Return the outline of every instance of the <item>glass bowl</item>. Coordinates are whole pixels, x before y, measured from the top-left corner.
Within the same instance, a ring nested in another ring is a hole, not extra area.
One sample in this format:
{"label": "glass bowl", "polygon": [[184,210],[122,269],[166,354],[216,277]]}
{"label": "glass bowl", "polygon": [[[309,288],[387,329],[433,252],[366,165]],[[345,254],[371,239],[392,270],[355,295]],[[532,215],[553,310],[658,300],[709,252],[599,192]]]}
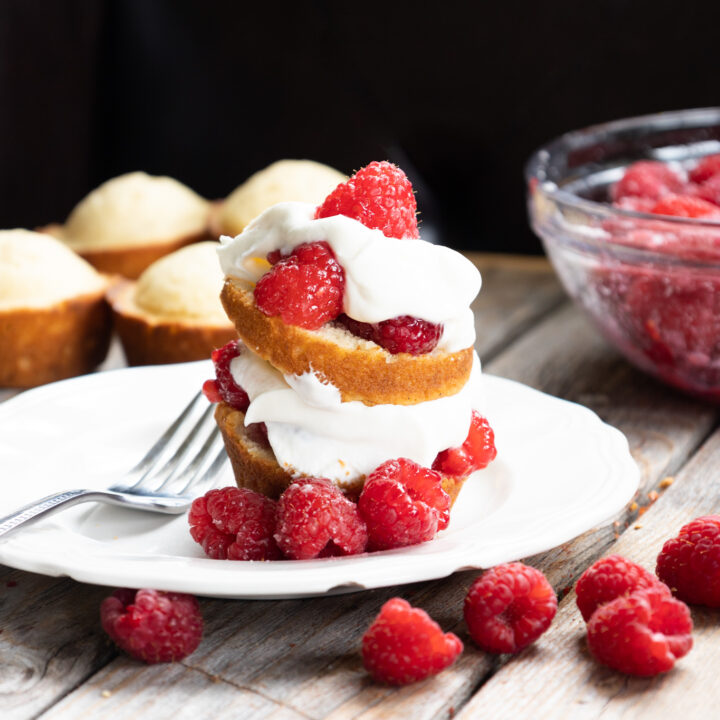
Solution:
{"label": "glass bowl", "polygon": [[526,166],[529,218],[569,295],[583,307],[606,338],[639,368],[678,388],[716,401],[720,400],[720,222],[649,214],[615,207],[608,203],[610,186],[621,178],[627,165],[645,158],[669,163],[681,174],[707,154],[720,153],[720,107],[663,113],[617,121],[567,133],[536,151]]}

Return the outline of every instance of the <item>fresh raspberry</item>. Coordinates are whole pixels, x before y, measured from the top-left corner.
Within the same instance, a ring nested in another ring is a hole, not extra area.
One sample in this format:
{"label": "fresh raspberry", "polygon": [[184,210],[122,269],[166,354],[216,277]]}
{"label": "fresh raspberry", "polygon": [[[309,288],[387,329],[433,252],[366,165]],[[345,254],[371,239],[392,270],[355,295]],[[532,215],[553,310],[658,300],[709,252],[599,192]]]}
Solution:
{"label": "fresh raspberry", "polygon": [[200,544],[207,555],[214,559],[247,560],[276,560],[281,556],[273,537],[276,520],[276,503],[272,499],[245,488],[227,487],[212,490],[193,501],[188,517],[191,537]]}
{"label": "fresh raspberry", "polygon": [[230,370],[230,364],[232,359],[240,355],[241,349],[237,341],[231,341],[221,348],[215,349],[210,356],[215,366],[216,380],[206,380],[202,389],[204,394],[211,403],[223,401],[242,412],[246,412],[250,402],[247,394],[235,381]]}
{"label": "fresh raspberry", "polygon": [[600,662],[620,672],[641,676],[651,676],[671,670],[676,660],[685,655],[692,647],[692,622],[688,608],[685,604],[673,598],[662,588],[653,587],[638,590],[626,596],[621,596],[597,609],[588,623],[588,645],[591,652]]}
{"label": "fresh raspberry", "polygon": [[267,255],[267,260],[269,264],[274,265],[282,259],[288,256],[283,254],[279,249],[271,250]]}
{"label": "fresh raspberry", "polygon": [[264,421],[257,423],[252,423],[245,426],[246,435],[251,441],[266,447],[270,447],[267,427]]}
{"label": "fresh raspberry", "polygon": [[694,197],[690,195],[676,195],[668,195],[659,200],[650,211],[654,214],[692,218],[720,219],[720,208],[717,206],[699,197]]}
{"label": "fresh raspberry", "polygon": [[119,647],[130,655],[147,663],[178,661],[192,653],[200,643],[203,630],[203,622],[197,600],[192,595],[148,589],[133,590],[119,589],[103,600],[100,610],[102,628]]}
{"label": "fresh raspberry", "polygon": [[664,163],[653,161],[639,161],[629,166],[626,170],[623,178],[612,187],[612,198],[616,201],[628,196],[637,196],[658,199],[668,194],[681,191],[683,179]]}
{"label": "fresh raspberry", "polygon": [[337,215],[343,215],[359,221],[368,228],[381,230],[386,237],[393,238],[419,238],[417,222],[417,206],[411,183],[401,169],[386,161],[371,163],[357,172],[347,182],[339,184],[335,189],[316,210],[315,218],[323,218]]}
{"label": "fresh raspberry", "polygon": [[464,616],[472,639],[483,650],[494,653],[516,653],[537,640],[549,627],[557,611],[557,599],[554,591],[541,571],[518,562],[499,565],[485,572],[473,582],[466,596],[464,604]]}
{"label": "fresh raspberry", "polygon": [[577,605],[586,623],[598,607],[604,605],[618,597],[627,595],[636,590],[657,586],[669,593],[668,588],[660,583],[654,575],[639,565],[618,555],[611,555],[597,561],[583,572],[576,585]]}
{"label": "fresh raspberry", "polygon": [[364,339],[374,342],[392,354],[407,353],[414,355],[419,355],[431,352],[435,349],[443,333],[443,325],[433,323],[411,316],[401,316],[373,324],[360,322],[342,314],[338,320],[353,334]]}
{"label": "fresh raspberry", "polygon": [[329,245],[323,241],[314,243],[305,243],[296,247],[289,256],[277,260],[270,270],[261,277],[253,291],[258,310],[269,316],[280,316],[285,324],[316,330],[326,323],[338,317],[342,310],[345,280],[343,269],[337,261]]}
{"label": "fresh raspberry", "polygon": [[367,532],[365,524],[359,515],[357,505],[346,498],[334,483],[327,479],[306,477],[293,481],[281,496],[278,502],[275,538],[283,553],[293,559],[305,559],[331,555],[349,555],[363,553],[367,544]]}
{"label": "fresh raspberry", "polygon": [[705,156],[693,169],[689,171],[689,176],[690,180],[698,184],[702,184],[720,173],[720,154]]}
{"label": "fresh raspberry", "polygon": [[437,455],[431,468],[445,475],[465,477],[473,472],[484,468],[495,458],[497,453],[494,442],[494,433],[487,420],[473,409],[470,428],[466,439],[461,446],[444,450]]}
{"label": "fresh raspberry", "polygon": [[210,403],[220,403],[223,399],[218,386],[217,380],[209,379],[203,383],[202,388],[203,393]]}
{"label": "fresh raspberry", "polygon": [[445,529],[449,523],[450,497],[442,488],[442,477],[439,473],[419,465],[409,459],[401,458],[383,463],[367,477],[358,502],[358,509],[367,526],[370,550],[382,550],[411,545],[431,540],[439,530]]}
{"label": "fresh raspberry", "polygon": [[693,193],[696,197],[700,198],[717,206],[720,205],[720,173],[710,178],[701,185],[697,186],[693,189]]}
{"label": "fresh raspberry", "polygon": [[392,598],[384,604],[379,613],[362,638],[362,655],[365,668],[377,681],[394,685],[406,685],[436,674],[453,664],[464,648],[456,634],[443,632],[439,625],[431,619],[425,611],[413,607],[406,601],[400,598]]}
{"label": "fresh raspberry", "polygon": [[720,515],[698,517],[681,528],[678,536],[666,541],[657,559],[656,572],[658,576],[672,591],[679,598],[687,603],[705,605],[711,607],[720,607]]}

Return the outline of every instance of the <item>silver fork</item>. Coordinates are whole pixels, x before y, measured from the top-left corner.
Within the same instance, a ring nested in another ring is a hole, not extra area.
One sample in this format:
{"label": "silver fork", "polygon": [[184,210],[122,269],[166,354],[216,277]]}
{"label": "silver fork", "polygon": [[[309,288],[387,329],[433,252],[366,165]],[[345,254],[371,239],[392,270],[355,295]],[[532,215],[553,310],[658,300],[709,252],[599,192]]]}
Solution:
{"label": "silver fork", "polygon": [[[200,412],[202,394],[198,393],[134,468],[127,473],[121,481],[104,490],[74,489],[50,495],[23,507],[0,519],[0,538],[17,529],[57,511],[80,503],[93,501],[167,514],[180,514],[188,508],[194,498],[210,487],[217,478],[226,460],[226,456],[217,426],[212,419],[212,405]],[[189,423],[193,423],[190,431],[183,434]]]}

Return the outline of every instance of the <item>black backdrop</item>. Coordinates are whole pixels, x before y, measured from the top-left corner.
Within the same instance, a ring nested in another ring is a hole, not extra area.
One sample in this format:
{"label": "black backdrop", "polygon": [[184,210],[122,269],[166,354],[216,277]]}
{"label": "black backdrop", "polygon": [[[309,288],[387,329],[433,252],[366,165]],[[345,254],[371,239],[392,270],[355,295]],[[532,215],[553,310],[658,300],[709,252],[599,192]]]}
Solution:
{"label": "black backdrop", "polygon": [[720,104],[718,71],[720,3],[632,0],[463,2],[240,2],[209,0],[0,0],[0,227],[30,226],[63,219],[77,200],[105,178],[134,169],[175,176],[209,198],[224,196],[252,172],[281,157],[309,157],[349,172],[371,160],[390,157],[408,170],[419,189],[419,203],[427,225],[440,229],[444,242],[459,247],[514,252],[539,252],[539,245],[526,226],[522,167],[531,150],[563,131],[608,119],[663,110]]}

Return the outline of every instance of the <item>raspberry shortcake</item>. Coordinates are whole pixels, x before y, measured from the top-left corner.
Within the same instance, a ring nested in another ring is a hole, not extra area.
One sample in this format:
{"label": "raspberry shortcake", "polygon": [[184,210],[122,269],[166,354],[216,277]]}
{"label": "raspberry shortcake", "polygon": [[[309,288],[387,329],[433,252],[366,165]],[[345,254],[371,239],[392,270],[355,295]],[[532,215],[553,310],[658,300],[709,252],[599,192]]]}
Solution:
{"label": "raspberry shortcake", "polygon": [[[336,187],[319,206],[300,202],[279,203],[264,211],[236,238],[221,237],[220,262],[226,277],[221,299],[241,338],[212,353],[217,377],[205,383],[206,396],[218,404],[216,415],[238,484],[276,499],[297,478],[326,478],[354,500],[364,488],[360,509],[370,532],[370,546],[380,549],[407,542],[372,533],[372,517],[382,524],[382,505],[394,490],[387,482],[400,483],[410,492],[427,493],[434,482],[450,506],[468,475],[485,466],[496,456],[492,430],[481,414],[480,362],[474,351],[475,327],[470,305],[480,288],[481,278],[475,266],[458,252],[419,239],[415,198],[409,180],[399,168],[387,162],[373,162]],[[448,523],[435,517],[433,533]]]}

